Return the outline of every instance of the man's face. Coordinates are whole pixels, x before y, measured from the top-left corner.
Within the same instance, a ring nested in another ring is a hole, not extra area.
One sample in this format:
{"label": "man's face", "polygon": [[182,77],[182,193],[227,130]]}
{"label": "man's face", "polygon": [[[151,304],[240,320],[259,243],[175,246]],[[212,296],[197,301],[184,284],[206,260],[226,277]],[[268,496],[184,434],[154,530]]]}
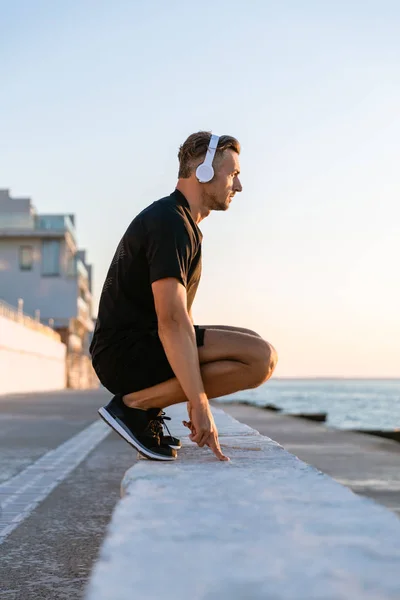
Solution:
{"label": "man's face", "polygon": [[202,194],[204,206],[210,210],[217,210],[224,211],[228,209],[231,201],[236,192],[242,192],[242,186],[239,179],[240,170],[239,157],[237,153],[230,149],[225,151],[222,157],[217,159],[214,164],[215,174],[211,182],[202,185]]}

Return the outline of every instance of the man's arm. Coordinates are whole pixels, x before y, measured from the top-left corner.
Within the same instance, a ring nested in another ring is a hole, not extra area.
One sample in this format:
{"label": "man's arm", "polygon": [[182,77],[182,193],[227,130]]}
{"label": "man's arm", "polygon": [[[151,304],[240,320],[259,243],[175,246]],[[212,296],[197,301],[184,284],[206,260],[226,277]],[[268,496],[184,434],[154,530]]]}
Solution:
{"label": "man's arm", "polygon": [[192,421],[195,431],[190,438],[201,446],[208,444],[220,460],[225,460],[218,443],[218,433],[210,409],[201,374],[194,328],[187,310],[186,289],[176,278],[166,278],[152,282],[152,287],[158,322],[158,333],[168,360],[189,402]]}
{"label": "man's arm", "polygon": [[154,282],[152,286],[158,322],[158,333],[167,355],[169,361],[190,403],[194,404],[204,401],[208,402],[201,375],[194,328],[186,308],[186,289],[176,278],[166,278]]}

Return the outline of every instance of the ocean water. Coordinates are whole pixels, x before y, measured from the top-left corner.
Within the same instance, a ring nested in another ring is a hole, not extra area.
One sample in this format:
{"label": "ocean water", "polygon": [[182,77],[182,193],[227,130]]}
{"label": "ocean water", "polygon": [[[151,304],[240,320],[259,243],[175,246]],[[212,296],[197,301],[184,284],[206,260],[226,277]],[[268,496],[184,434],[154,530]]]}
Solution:
{"label": "ocean water", "polygon": [[344,429],[381,429],[392,430],[400,427],[400,379],[372,380],[326,379],[272,379],[258,388],[229,395],[218,399],[221,403],[245,400],[257,406],[272,404],[282,409],[284,413],[326,412],[328,416],[326,425]]}

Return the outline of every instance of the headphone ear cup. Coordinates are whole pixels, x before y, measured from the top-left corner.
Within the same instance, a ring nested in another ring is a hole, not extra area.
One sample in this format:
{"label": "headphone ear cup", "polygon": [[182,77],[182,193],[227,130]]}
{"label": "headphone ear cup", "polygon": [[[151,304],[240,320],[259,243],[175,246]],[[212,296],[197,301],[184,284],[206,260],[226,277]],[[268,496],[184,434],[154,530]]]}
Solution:
{"label": "headphone ear cup", "polygon": [[200,183],[206,183],[212,180],[214,176],[214,170],[212,166],[211,165],[207,165],[203,163],[203,164],[199,165],[196,170],[196,176]]}

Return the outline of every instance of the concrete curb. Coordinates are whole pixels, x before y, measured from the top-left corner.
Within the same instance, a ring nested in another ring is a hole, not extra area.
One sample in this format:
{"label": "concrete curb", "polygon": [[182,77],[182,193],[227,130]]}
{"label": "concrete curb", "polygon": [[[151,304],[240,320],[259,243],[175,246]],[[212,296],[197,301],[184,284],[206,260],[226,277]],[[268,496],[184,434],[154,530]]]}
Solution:
{"label": "concrete curb", "polygon": [[[208,449],[199,449],[185,437],[177,462],[167,464],[143,460],[127,471],[121,485],[123,496],[115,510],[87,591],[86,600],[131,600],[135,598],[173,600],[267,599],[276,600],[339,600],[398,599],[400,595],[400,521],[393,513],[369,500],[360,497],[289,453],[273,441],[235,420],[219,409],[213,409],[224,451],[232,458],[230,463],[217,462]],[[186,415],[185,406],[176,406],[167,411],[173,418],[172,433],[183,436],[187,432],[180,423]]]}

